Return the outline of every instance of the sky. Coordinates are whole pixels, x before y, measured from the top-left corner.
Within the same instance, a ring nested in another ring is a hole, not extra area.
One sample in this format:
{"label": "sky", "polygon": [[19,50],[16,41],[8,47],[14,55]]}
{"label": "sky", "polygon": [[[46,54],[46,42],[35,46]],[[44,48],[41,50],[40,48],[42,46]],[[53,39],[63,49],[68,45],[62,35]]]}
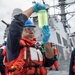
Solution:
{"label": "sky", "polygon": [[[3,42],[4,30],[5,32],[6,25],[1,22],[1,20],[3,20],[7,22],[9,25],[11,21],[11,19],[12,11],[16,8],[20,8],[24,11],[30,7],[33,6],[32,1],[41,2],[42,4],[42,0],[0,0],[0,42],[1,44]],[[75,22],[74,19],[75,21],[75,16],[73,16],[68,22],[70,25],[71,26],[70,31],[73,32],[75,31],[75,24],[74,26]],[[51,6],[55,4],[56,6],[58,4],[58,0],[44,0],[45,2]],[[75,4],[71,5],[68,9],[67,7],[66,11],[69,12],[75,11]],[[50,8],[50,10],[49,10],[51,14],[54,14],[54,9]],[[55,10],[55,14],[60,13],[60,10],[56,9]],[[67,3],[75,1],[75,0],[66,0]],[[67,19],[71,17],[71,15],[67,15]],[[53,3],[53,1],[54,1],[54,2]]]}

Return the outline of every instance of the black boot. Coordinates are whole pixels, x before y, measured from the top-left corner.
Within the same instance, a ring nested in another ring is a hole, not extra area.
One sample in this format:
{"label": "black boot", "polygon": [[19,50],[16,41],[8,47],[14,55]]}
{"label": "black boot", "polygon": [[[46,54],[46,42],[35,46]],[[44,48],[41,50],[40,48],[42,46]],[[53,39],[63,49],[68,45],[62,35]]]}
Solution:
{"label": "black boot", "polygon": [[48,69],[51,70],[52,70],[52,68]]}
{"label": "black boot", "polygon": [[58,68],[56,68],[56,71],[58,71]]}

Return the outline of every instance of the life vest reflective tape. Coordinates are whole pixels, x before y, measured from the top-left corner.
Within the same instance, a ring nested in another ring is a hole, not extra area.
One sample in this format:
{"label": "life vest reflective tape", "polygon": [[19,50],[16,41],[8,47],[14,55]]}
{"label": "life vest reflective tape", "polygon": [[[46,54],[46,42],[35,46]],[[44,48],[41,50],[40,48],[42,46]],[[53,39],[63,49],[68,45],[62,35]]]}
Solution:
{"label": "life vest reflective tape", "polygon": [[40,50],[38,48],[37,51],[38,52],[40,61],[43,61],[43,56]]}
{"label": "life vest reflective tape", "polygon": [[41,51],[38,49],[30,47],[30,50],[31,60],[38,60],[38,56],[41,62],[42,60],[43,62],[43,57]]}
{"label": "life vest reflective tape", "polygon": [[26,60],[26,50],[24,50],[24,60]]}
{"label": "life vest reflective tape", "polygon": [[38,60],[37,52],[35,48],[30,47],[30,50],[31,60]]}

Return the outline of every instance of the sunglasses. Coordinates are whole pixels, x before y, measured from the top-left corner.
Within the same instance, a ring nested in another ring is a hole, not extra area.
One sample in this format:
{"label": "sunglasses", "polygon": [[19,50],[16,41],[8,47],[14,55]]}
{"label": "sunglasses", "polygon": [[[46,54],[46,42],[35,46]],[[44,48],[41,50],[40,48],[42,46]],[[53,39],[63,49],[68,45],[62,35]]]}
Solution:
{"label": "sunglasses", "polygon": [[26,32],[33,31],[34,31],[35,28],[33,27],[25,27],[24,30],[28,31]]}

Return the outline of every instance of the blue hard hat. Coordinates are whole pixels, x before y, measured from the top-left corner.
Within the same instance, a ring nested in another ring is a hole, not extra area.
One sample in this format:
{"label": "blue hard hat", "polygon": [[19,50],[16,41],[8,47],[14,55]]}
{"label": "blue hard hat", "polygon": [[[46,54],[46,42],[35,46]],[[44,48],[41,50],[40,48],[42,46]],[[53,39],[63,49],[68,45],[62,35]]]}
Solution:
{"label": "blue hard hat", "polygon": [[34,25],[31,21],[31,19],[30,21],[29,19],[25,22],[24,27],[37,27],[35,26]]}

